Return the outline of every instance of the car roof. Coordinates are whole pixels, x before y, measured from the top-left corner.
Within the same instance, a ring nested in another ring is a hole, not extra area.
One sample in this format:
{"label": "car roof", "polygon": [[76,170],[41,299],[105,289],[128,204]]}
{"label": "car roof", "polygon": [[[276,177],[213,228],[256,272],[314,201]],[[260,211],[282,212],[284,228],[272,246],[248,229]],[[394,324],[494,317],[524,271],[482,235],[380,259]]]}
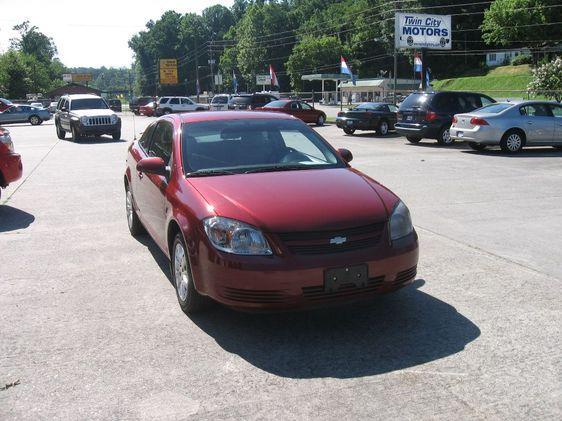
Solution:
{"label": "car roof", "polygon": [[251,120],[262,120],[266,119],[285,120],[292,120],[296,118],[288,114],[284,114],[273,112],[269,112],[233,111],[227,111],[219,112],[207,111],[209,112],[186,113],[173,115],[172,117],[179,119],[181,123],[192,123],[206,121],[240,120],[248,119]]}
{"label": "car roof", "polygon": [[72,100],[79,99],[86,99],[101,98],[101,97],[96,95],[90,94],[70,94],[65,96]]}

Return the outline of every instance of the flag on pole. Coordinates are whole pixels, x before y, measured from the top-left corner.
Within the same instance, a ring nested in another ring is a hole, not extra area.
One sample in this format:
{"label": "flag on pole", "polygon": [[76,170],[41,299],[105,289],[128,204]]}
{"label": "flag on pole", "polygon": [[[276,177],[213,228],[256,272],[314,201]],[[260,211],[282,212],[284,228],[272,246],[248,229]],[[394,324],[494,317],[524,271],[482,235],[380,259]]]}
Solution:
{"label": "flag on pole", "polygon": [[271,85],[275,87],[279,87],[280,86],[275,72],[272,65],[270,63],[269,69],[271,81]]}
{"label": "flag on pole", "polygon": [[426,90],[430,91],[430,74],[431,72],[429,67],[427,67],[426,70]]}
{"label": "flag on pole", "polygon": [[237,90],[238,84],[236,76],[234,71],[234,69],[232,74],[233,76],[232,84],[233,86],[233,92],[236,93],[237,93]]}
{"label": "flag on pole", "polygon": [[352,72],[345,59],[341,55],[340,60],[340,73],[349,75],[352,79],[353,85],[356,85],[356,80],[355,76]]}
{"label": "flag on pole", "polygon": [[416,53],[414,57],[414,72],[417,73],[421,73],[422,71],[422,61],[418,53]]}

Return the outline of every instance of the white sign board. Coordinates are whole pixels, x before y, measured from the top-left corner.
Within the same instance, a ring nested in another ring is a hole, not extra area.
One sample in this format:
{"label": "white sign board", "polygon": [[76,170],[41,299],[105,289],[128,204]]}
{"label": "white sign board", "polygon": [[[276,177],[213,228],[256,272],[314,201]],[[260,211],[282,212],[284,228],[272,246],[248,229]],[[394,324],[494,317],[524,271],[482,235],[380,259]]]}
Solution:
{"label": "white sign board", "polygon": [[215,85],[222,85],[223,83],[223,79],[221,74],[216,74],[218,75],[214,75],[214,81]]}
{"label": "white sign board", "polygon": [[256,75],[256,84],[259,85],[270,85],[271,83],[271,79],[270,75]]}
{"label": "white sign board", "polygon": [[452,46],[451,15],[431,15],[415,13],[396,13],[395,18],[395,48],[418,49],[424,48],[442,50],[450,50]]}

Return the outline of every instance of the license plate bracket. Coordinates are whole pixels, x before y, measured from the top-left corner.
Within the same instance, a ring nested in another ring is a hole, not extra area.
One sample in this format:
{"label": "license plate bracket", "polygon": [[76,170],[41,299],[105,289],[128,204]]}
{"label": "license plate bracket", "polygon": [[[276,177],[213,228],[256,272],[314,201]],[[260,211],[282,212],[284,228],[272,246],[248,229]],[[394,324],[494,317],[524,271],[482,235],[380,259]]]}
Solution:
{"label": "license plate bracket", "polygon": [[361,264],[359,265],[350,266],[339,268],[329,269],[324,272],[324,290],[327,292],[335,292],[345,285],[352,285],[356,287],[364,287],[367,285],[368,277],[368,264]]}

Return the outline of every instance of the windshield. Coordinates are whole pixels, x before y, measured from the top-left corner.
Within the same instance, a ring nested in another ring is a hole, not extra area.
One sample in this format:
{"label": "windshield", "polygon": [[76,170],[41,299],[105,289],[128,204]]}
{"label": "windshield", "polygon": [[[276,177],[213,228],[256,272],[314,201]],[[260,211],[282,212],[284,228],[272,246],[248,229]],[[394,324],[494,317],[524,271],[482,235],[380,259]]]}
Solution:
{"label": "windshield", "polygon": [[508,103],[501,103],[497,104],[490,104],[479,109],[473,112],[476,113],[485,113],[496,114],[501,112],[507,109],[512,107],[514,104]]}
{"label": "windshield", "polygon": [[214,121],[184,124],[182,140],[183,163],[186,173],[191,176],[231,173],[239,173],[269,171],[281,171],[291,169],[307,169],[345,167],[344,163],[318,134],[303,123],[299,121],[272,119],[249,119],[245,120],[234,120]]}
{"label": "windshield", "polygon": [[108,109],[107,105],[102,98],[88,98],[86,99],[75,99],[71,101],[71,110],[76,110],[97,109]]}
{"label": "windshield", "polygon": [[213,96],[212,103],[215,104],[227,104],[228,100],[228,97],[226,96],[215,96],[214,98]]}

